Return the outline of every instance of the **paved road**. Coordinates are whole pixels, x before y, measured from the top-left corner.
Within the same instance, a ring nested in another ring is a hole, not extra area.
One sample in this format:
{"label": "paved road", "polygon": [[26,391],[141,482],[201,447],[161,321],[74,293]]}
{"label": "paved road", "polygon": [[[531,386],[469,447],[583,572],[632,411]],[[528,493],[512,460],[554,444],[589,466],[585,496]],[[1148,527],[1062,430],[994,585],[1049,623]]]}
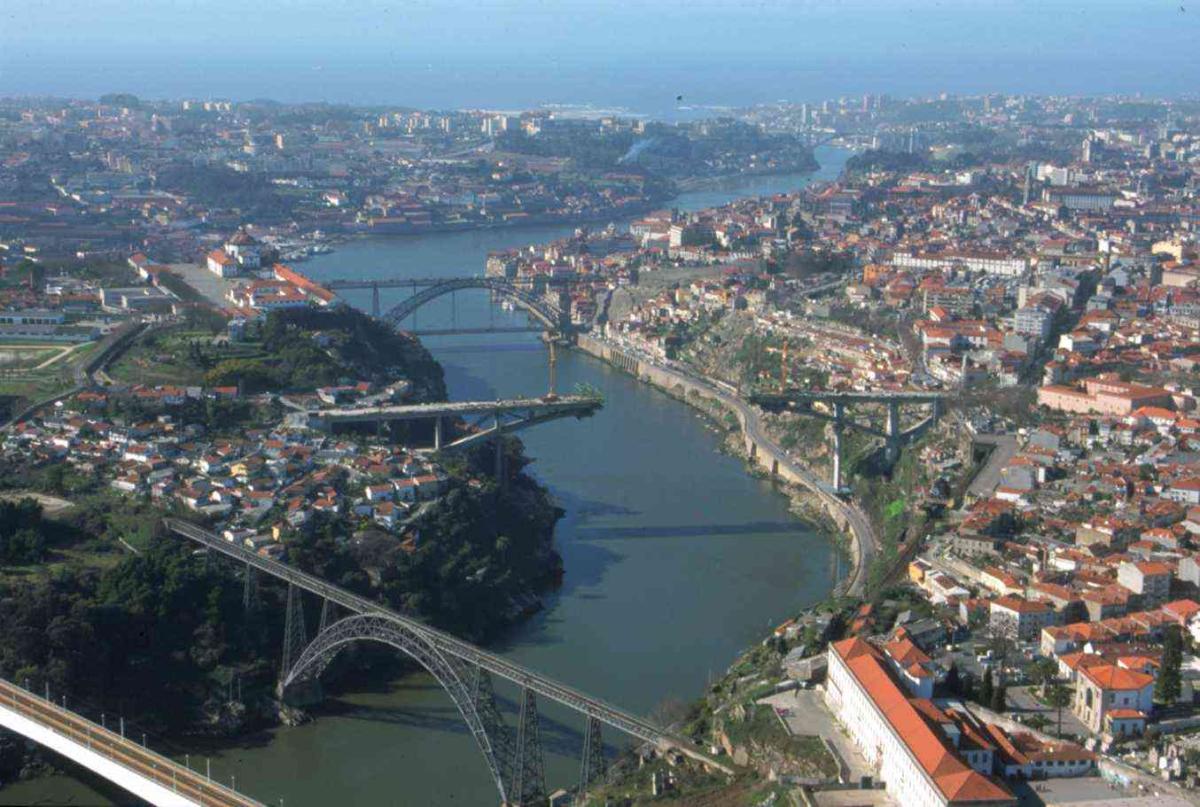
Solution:
{"label": "paved road", "polygon": [[764,698],[758,702],[769,705],[780,715],[792,735],[809,736],[816,735],[825,739],[835,747],[848,768],[849,782],[859,782],[865,776],[873,776],[874,772],[853,743],[827,709],[820,693],[815,690],[795,690]]}
{"label": "paved road", "polygon": [[[1042,731],[1053,734],[1057,732],[1058,720],[1058,710],[1044,705],[1035,699],[1029,687],[1011,687],[1006,692],[1008,705],[1007,714],[1014,719],[1026,719],[1035,714],[1040,714],[1050,722]],[[1064,733],[1087,737],[1089,733],[1086,727],[1073,713],[1069,705],[1062,708],[1062,728]]]}

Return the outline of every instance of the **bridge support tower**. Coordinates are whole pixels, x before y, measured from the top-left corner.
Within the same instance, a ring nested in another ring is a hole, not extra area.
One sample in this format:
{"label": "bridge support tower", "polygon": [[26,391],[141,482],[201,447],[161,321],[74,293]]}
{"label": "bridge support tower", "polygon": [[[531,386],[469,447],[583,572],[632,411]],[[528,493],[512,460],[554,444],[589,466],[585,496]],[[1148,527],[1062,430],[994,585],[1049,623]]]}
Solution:
{"label": "bridge support tower", "polygon": [[885,460],[889,466],[896,462],[899,456],[900,446],[900,403],[890,400],[887,404],[887,412],[885,446]]}
{"label": "bridge support tower", "polygon": [[535,692],[524,688],[512,766],[512,778],[508,793],[511,807],[532,807],[545,804],[547,799],[545,783],[539,724]]}
{"label": "bridge support tower", "polygon": [[588,715],[584,739],[579,790],[580,798],[584,797],[590,786],[603,778],[605,769],[600,721]]}
{"label": "bridge support tower", "polygon": [[832,451],[832,484],[836,492],[842,488],[841,445],[841,438],[843,426],[844,410],[843,404],[834,401],[833,408]]}
{"label": "bridge support tower", "polygon": [[494,474],[498,484],[503,484],[503,463],[504,459],[503,450],[504,445],[503,438],[503,424],[499,413],[497,412],[494,417],[494,432],[493,439],[495,451],[495,461]]}

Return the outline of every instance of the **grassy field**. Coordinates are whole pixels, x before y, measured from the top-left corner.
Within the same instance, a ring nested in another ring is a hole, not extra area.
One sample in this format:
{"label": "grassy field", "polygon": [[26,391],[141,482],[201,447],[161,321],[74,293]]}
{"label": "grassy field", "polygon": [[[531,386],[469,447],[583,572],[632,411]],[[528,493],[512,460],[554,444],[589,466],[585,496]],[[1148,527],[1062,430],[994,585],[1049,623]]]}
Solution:
{"label": "grassy field", "polygon": [[5,368],[0,366],[0,397],[15,398],[30,402],[53,396],[70,388],[75,384],[75,369],[93,354],[98,347],[99,342],[92,342],[77,347],[62,358],[43,367]]}
{"label": "grassy field", "polygon": [[49,578],[66,569],[73,568],[106,569],[116,564],[123,558],[124,552],[93,549],[78,547],[50,548],[47,553],[48,557],[43,562],[24,566],[8,566],[0,567],[0,578],[12,581],[31,581]]}
{"label": "grassy field", "polygon": [[0,370],[33,368],[68,351],[71,346],[59,345],[39,345],[24,343],[0,343]]}
{"label": "grassy field", "polygon": [[108,373],[117,383],[155,385],[171,384],[182,385],[202,385],[208,368],[225,359],[261,357],[262,353],[258,345],[250,342],[228,343],[214,343],[212,334],[206,331],[191,330],[182,325],[151,333],[140,339],[109,367]]}

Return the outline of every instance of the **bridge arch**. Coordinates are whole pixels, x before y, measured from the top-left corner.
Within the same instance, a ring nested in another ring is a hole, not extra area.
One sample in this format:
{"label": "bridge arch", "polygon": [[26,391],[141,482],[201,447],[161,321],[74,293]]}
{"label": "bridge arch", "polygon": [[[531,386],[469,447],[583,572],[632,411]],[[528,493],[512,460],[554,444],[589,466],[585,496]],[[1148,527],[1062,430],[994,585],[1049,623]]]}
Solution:
{"label": "bridge arch", "polygon": [[[507,803],[507,769],[497,744],[500,739],[489,734],[488,722],[494,722],[493,716],[482,714],[478,681],[468,684],[459,668],[423,635],[400,622],[378,612],[347,616],[327,626],[307,645],[282,681],[284,689],[296,682],[317,679],[342,649],[355,642],[371,641],[391,646],[418,662],[448,694],[471,731],[484,757],[499,792],[501,803]],[[492,725],[492,732],[502,731],[504,727]]]}
{"label": "bridge arch", "polygon": [[506,280],[485,277],[481,278],[454,278],[427,287],[391,308],[386,314],[386,318],[397,324],[431,301],[447,294],[464,289],[481,289],[490,291],[508,299],[531,315],[549,330],[557,332],[564,328],[565,313],[557,306],[548,303],[531,293],[518,288]]}

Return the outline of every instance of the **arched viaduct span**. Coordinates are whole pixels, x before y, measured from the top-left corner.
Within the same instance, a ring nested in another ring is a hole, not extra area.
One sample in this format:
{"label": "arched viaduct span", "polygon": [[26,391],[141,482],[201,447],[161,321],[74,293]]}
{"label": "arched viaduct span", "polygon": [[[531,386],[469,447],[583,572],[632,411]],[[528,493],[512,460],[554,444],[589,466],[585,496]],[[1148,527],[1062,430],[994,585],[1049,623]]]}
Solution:
{"label": "arched viaduct span", "polygon": [[[408,318],[420,308],[435,299],[462,290],[478,289],[485,290],[510,300],[529,314],[549,331],[566,334],[571,328],[570,311],[548,301],[529,291],[522,289],[505,279],[488,277],[458,277],[437,279],[357,280],[333,280],[323,284],[331,290],[356,289],[373,289],[372,315],[384,317],[397,324]],[[385,312],[380,311],[379,288],[402,288],[422,289]]]}
{"label": "arched viaduct span", "polygon": [[425,288],[388,310],[384,317],[396,323],[401,322],[427,303],[442,296],[464,289],[484,289],[511,300],[551,331],[565,332],[570,326],[569,313],[504,280],[485,278],[452,278]]}
{"label": "arched viaduct span", "polygon": [[[258,555],[184,520],[166,518],[165,525],[175,533],[245,565],[247,592],[251,590],[254,573],[263,573],[288,583],[280,693],[314,681],[344,647],[366,640],[391,646],[421,664],[445,689],[471,731],[490,771],[503,804],[513,807],[545,803],[546,794],[538,726],[536,698],[548,698],[582,714],[586,721],[579,787],[584,791],[603,772],[601,725],[607,725],[663,749],[673,749],[727,775],[736,772],[728,764],[715,759],[649,721],[434,628],[287,565]],[[507,725],[496,704],[492,681],[494,675],[514,684],[522,690],[519,720],[515,729]],[[315,637],[310,641],[304,626],[303,594],[307,592],[322,599],[321,620]]]}

